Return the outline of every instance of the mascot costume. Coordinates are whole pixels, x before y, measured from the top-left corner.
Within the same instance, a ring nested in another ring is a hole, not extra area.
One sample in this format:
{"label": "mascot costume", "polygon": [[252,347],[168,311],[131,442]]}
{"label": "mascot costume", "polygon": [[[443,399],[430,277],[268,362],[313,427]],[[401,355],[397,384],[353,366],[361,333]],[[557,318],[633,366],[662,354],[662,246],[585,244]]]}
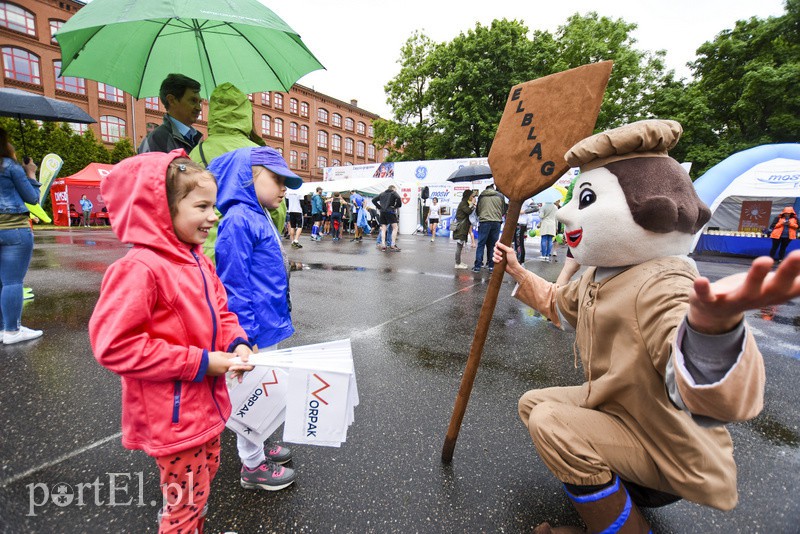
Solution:
{"label": "mascot costume", "polygon": [[[790,255],[774,274],[770,258],[756,258],[749,272],[712,283],[700,277],[692,260],[688,258],[694,234],[709,220],[710,212],[696,194],[688,174],[667,152],[677,144],[682,128],[676,121],[646,120],[595,135],[579,142],[564,156],[568,164],[581,168],[571,200],[558,212],[569,248],[577,261],[587,268],[580,278],[559,287],[524,269],[516,260],[512,248],[497,244],[494,262],[507,255],[507,271],[518,283],[512,295],[544,314],[557,327],[575,330],[575,365],[579,356],[586,376],[582,385],[528,391],[519,400],[519,415],[529,431],[541,460],[564,485],[567,494],[590,532],[645,533],[651,529],[637,507],[663,506],[682,498],[726,511],[736,506],[738,497],[732,440],[724,424],[753,418],[762,410],[765,378],[763,361],[742,312],[800,295],[800,253]],[[574,527],[552,527],[544,522],[535,532],[586,532]]]}

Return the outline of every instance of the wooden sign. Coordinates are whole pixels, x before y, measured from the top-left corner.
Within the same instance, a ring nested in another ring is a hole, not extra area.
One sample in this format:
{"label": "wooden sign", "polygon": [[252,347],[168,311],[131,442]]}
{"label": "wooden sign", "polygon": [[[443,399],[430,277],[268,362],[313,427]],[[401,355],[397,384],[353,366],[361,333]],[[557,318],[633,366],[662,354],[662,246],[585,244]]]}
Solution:
{"label": "wooden sign", "polygon": [[592,134],[612,68],[612,61],[606,61],[579,67],[514,86],[511,90],[488,158],[498,190],[511,199],[524,200],[552,185],[569,167],[563,155],[576,143]]}

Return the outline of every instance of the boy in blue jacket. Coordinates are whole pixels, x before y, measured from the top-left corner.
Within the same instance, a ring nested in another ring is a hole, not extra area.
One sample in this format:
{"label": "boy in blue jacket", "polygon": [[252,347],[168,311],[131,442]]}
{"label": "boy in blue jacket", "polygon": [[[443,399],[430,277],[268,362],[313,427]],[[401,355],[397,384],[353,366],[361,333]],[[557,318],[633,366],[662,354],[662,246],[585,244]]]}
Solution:
{"label": "boy in blue jacket", "polygon": [[[294,333],[290,314],[289,283],[289,264],[282,248],[280,235],[267,210],[274,209],[283,202],[287,187],[297,190],[302,184],[302,179],[291,171],[279,152],[269,147],[246,147],[216,157],[207,168],[218,178],[217,208],[224,215],[219,227],[215,250],[218,274],[227,291],[230,310],[235,313],[255,350],[271,349]],[[289,449],[268,441],[265,446],[255,445],[241,436],[237,436],[237,447],[243,464],[240,483],[246,489],[280,490],[291,484],[296,476],[294,470],[281,466],[292,458]]]}

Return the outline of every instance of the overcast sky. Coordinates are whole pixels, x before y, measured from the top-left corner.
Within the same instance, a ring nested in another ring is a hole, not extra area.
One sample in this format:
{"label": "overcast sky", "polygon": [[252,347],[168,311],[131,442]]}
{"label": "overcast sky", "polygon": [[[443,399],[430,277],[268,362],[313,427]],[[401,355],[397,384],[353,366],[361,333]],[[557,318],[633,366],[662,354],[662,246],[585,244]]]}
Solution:
{"label": "overcast sky", "polygon": [[605,0],[559,0],[548,2],[533,0],[401,0],[393,2],[378,0],[308,0],[290,1],[260,0],[288,23],[327,69],[306,75],[298,82],[341,100],[357,99],[360,107],[389,119],[391,112],[382,87],[399,72],[398,58],[401,47],[417,28],[436,42],[446,42],[474,27],[476,22],[486,25],[499,18],[522,20],[530,30],[543,30],[553,33],[575,12],[583,14],[593,10],[604,16],[619,18],[638,25],[635,35],[639,49],[652,51],[663,49],[667,51],[667,65],[681,77],[690,75],[685,63],[695,59],[695,51],[703,43],[713,39],[721,30],[733,28],[735,21],[755,17],[764,18],[784,14],[783,0]]}

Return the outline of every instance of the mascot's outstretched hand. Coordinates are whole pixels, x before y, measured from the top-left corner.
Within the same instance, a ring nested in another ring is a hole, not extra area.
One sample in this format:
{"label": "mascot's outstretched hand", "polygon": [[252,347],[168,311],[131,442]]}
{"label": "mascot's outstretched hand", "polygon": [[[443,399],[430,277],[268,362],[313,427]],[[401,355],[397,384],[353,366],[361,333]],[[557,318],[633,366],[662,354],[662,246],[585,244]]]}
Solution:
{"label": "mascot's outstretched hand", "polygon": [[782,303],[800,295],[800,251],[793,251],[779,267],[776,272],[772,273],[773,260],[767,257],[761,257],[754,260],[748,272],[729,276],[711,284],[705,276],[696,279],[689,299],[690,305],[687,318],[693,329],[706,334],[717,334],[730,331],[742,320],[744,311]]}

